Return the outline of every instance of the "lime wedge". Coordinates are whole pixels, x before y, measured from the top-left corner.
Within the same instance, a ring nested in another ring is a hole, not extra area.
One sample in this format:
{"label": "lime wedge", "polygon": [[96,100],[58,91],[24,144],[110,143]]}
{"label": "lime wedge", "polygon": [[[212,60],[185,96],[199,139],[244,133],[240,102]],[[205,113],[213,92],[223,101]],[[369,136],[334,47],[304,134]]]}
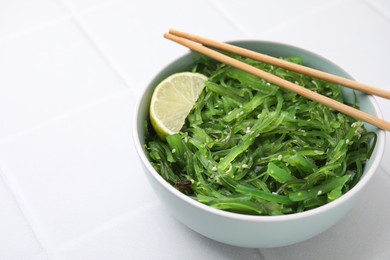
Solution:
{"label": "lime wedge", "polygon": [[150,105],[150,117],[151,123],[156,132],[159,137],[164,139],[166,136],[178,133],[183,126],[186,118],[193,107],[205,85],[205,81],[209,78],[199,73],[187,72],[179,72],[181,73],[176,73],[170,76],[159,83],[153,93]]}

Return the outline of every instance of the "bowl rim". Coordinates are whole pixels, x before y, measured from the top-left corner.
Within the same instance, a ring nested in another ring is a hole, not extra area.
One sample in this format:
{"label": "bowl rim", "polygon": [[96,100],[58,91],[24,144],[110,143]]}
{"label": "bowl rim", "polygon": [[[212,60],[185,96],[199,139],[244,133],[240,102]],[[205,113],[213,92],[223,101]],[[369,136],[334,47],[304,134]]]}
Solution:
{"label": "bowl rim", "polygon": [[[266,215],[249,215],[231,212],[218,209],[212,207],[197,201],[179,191],[169,183],[153,168],[145,154],[145,152],[139,138],[138,127],[138,122],[139,110],[143,99],[151,84],[165,69],[184,57],[195,52],[188,51],[172,61],[159,71],[149,82],[138,97],[135,106],[133,117],[133,139],[137,153],[143,165],[148,171],[154,179],[173,195],[185,202],[201,210],[212,214],[230,219],[251,222],[282,222],[305,218],[320,214],[334,208],[338,207],[346,202],[366,186],[378,167],[382,159],[384,152],[386,134],[384,130],[378,129],[377,141],[375,149],[377,150],[376,155],[369,168],[356,185],[347,192],[337,199],[319,207],[305,211],[291,214],[270,216]],[[273,44],[299,50],[317,58],[325,60],[335,66],[341,71],[351,77],[349,73],[332,61],[313,51],[282,42],[266,40],[246,39],[226,41],[233,44],[236,43],[244,43],[249,42],[267,44]],[[372,105],[375,111],[377,117],[383,119],[382,113],[378,104],[373,96],[367,95],[368,100]]]}

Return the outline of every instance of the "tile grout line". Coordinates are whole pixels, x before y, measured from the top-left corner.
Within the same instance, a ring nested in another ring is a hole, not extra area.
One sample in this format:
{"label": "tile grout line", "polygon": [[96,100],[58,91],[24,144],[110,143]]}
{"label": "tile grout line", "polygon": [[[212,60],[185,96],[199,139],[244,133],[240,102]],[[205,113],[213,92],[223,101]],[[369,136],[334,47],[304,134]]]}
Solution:
{"label": "tile grout line", "polygon": [[[49,246],[41,230],[34,220],[20,192],[17,187],[12,180],[7,174],[6,164],[3,162],[0,156],[0,178],[3,182],[6,188],[14,201],[22,216],[31,231],[32,235],[34,236],[42,251],[37,255],[39,256],[44,255],[48,259],[54,259]],[[5,42],[9,40],[16,39],[35,32],[43,30],[50,27],[55,26],[60,23],[65,21],[69,21],[73,18],[70,13],[62,16],[58,18],[47,21],[34,26],[29,27],[25,29],[10,33],[0,38],[0,43]],[[5,138],[6,140],[8,136],[3,139],[0,139],[0,144]],[[36,256],[34,256],[33,260]]]}
{"label": "tile grout line", "polygon": [[[341,3],[347,2],[350,1],[354,1],[352,0],[331,0],[326,3],[319,6],[307,10],[301,14],[297,16],[284,21],[284,22],[280,24],[264,30],[260,33],[266,37],[271,34],[278,31],[282,30],[287,26],[302,20],[306,19],[306,18],[314,15],[319,12],[326,10]],[[216,0],[211,0],[212,3],[219,9],[220,13],[224,15],[228,19],[239,28],[239,30],[244,32],[246,36],[252,36],[254,32],[250,32],[245,29],[244,30],[242,25],[236,25],[240,23],[239,22],[231,17],[232,16],[225,11],[220,10],[224,10],[223,5],[218,4]]]}
{"label": "tile grout line", "polygon": [[97,52],[107,64],[114,74],[118,76],[118,77],[125,85],[129,87],[134,84],[134,80],[128,78],[124,72],[120,68],[107,53],[101,45],[98,40],[93,37],[93,33],[89,29],[87,25],[83,21],[82,16],[79,11],[78,11],[66,0],[58,0],[70,13],[74,21],[86,38],[96,50]]}
{"label": "tile grout line", "polygon": [[[109,8],[114,5],[118,4],[122,2],[122,0],[111,0],[109,1],[103,2],[94,4],[93,6],[88,6],[90,7],[85,8],[85,10],[83,10],[83,13],[86,14],[97,12],[106,9],[104,8]],[[69,1],[67,0],[61,0],[64,1]]]}
{"label": "tile grout line", "polygon": [[257,248],[256,250],[260,258],[260,260],[265,260],[265,258],[261,250],[263,250],[261,248]]}
{"label": "tile grout line", "polygon": [[0,138],[0,144],[8,143],[38,129],[40,129],[46,126],[64,119],[76,114],[77,113],[88,110],[94,107],[107,102],[115,98],[131,93],[135,93],[134,89],[129,88],[125,88],[116,91],[110,94],[100,98],[95,99],[89,102],[79,106],[73,109],[68,110],[40,123],[30,126],[13,134]]}
{"label": "tile grout line", "polygon": [[28,27],[28,29],[20,30],[17,31],[12,33],[9,33],[1,37],[0,38],[0,43],[5,42],[3,41],[11,40],[17,38],[19,38],[32,33],[54,26],[62,22],[71,20],[72,18],[71,14],[70,13],[49,21],[43,22],[39,24],[34,26]]}
{"label": "tile grout line", "polygon": [[[34,221],[33,214],[31,214],[28,204],[23,197],[22,193],[16,183],[9,174],[10,171],[8,170],[7,165],[4,161],[2,156],[0,156],[0,178],[4,183],[9,192],[14,200],[22,215],[25,220],[30,228],[33,234],[37,240],[43,251],[42,253],[46,255],[49,260],[55,260],[56,258],[54,254],[56,248],[49,245],[48,240],[41,231],[38,224]],[[73,115],[81,111],[84,111],[115,98],[130,93],[135,92],[131,89],[127,88],[115,92],[108,96],[98,99],[83,106],[75,109],[37,125],[0,140],[0,144],[10,142],[35,130],[46,126],[54,122],[57,122]]]}
{"label": "tile grout line", "polygon": [[12,197],[16,203],[18,208],[22,214],[23,217],[27,223],[36,239],[42,249],[44,254],[46,255],[48,259],[54,259],[51,252],[50,247],[46,241],[43,234],[40,231],[39,226],[35,222],[31,216],[33,215],[29,211],[25,205],[23,197],[18,190],[16,185],[13,184],[11,179],[7,176],[5,168],[6,164],[2,162],[0,157],[0,179],[2,179],[5,185]]}
{"label": "tile grout line", "polygon": [[[5,186],[13,199],[23,218],[26,222],[42,251],[38,256],[43,255],[48,259],[56,259],[52,251],[47,239],[41,231],[41,229],[32,216],[34,215],[30,211],[24,198],[23,197],[22,193],[9,175],[5,161],[4,163],[0,157],[0,179],[3,180]],[[60,17],[16,32],[8,34],[0,38],[0,43],[10,40],[19,38],[24,36],[56,25],[61,22],[75,20],[71,12]],[[40,124],[31,127],[1,139],[0,138],[0,143],[2,143],[13,140],[29,132],[51,123],[51,122],[56,121],[76,112],[76,111],[83,110],[86,106],[89,107],[91,103],[64,113]],[[105,101],[108,97],[103,97],[92,103],[92,106]],[[114,93],[114,95],[119,92],[122,93],[125,91],[121,90]],[[126,92],[130,91],[126,88]],[[111,94],[108,98],[111,98]],[[129,85],[126,81],[127,86]]]}
{"label": "tile grout line", "polygon": [[101,233],[109,230],[128,221],[133,217],[138,214],[142,213],[158,205],[162,205],[157,199],[150,202],[145,205],[139,207],[135,210],[128,211],[112,218],[98,225],[94,228],[70,239],[57,246],[53,250],[57,253],[59,253],[67,250],[82,242],[87,240]]}
{"label": "tile grout line", "polygon": [[318,6],[314,7],[291,19],[287,20],[281,24],[271,29],[264,32],[265,35],[270,34],[275,32],[273,31],[281,31],[285,29],[285,27],[290,25],[293,23],[297,23],[300,21],[306,20],[309,18],[314,16],[319,13],[329,10],[346,2],[353,1],[355,0],[330,0],[320,6]]}
{"label": "tile grout line", "polygon": [[379,165],[379,168],[383,171],[385,176],[390,179],[390,173],[383,165]]}
{"label": "tile grout line", "polygon": [[231,17],[225,10],[226,10],[225,8],[221,7],[221,5],[214,0],[211,0],[209,3],[213,6],[216,11],[220,13],[223,17],[229,21],[229,23],[233,25],[239,32],[243,33],[245,37],[248,37],[252,34],[243,27],[245,26],[243,26],[233,19]]}
{"label": "tile grout line", "polygon": [[390,22],[390,11],[385,10],[381,5],[376,2],[375,2],[372,0],[363,0],[363,3],[370,7],[373,10],[379,14],[387,20],[387,22]]}

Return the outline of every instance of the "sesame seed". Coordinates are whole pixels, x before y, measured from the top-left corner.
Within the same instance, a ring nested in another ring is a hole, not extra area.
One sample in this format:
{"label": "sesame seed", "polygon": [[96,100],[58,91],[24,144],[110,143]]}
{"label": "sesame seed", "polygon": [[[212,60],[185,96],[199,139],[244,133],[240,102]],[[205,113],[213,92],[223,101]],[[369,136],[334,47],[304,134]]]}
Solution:
{"label": "sesame seed", "polygon": [[230,163],[228,170],[225,172],[228,173],[232,170],[232,165]]}

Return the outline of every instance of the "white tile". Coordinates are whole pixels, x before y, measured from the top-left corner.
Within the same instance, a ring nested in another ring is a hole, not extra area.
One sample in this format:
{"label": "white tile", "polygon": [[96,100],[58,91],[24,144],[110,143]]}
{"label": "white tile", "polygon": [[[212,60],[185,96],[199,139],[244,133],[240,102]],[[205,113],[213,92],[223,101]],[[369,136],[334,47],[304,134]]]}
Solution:
{"label": "white tile", "polygon": [[[187,52],[186,48],[163,38],[163,34],[171,28],[212,36],[222,40],[239,38],[242,34],[219,12],[207,0],[202,0],[194,2],[185,2],[176,0],[160,1],[147,0],[138,2],[123,1],[98,11],[84,14],[83,21],[102,49],[126,74],[127,78],[141,84],[149,80],[161,69],[180,55]],[[134,88],[138,89],[143,86],[135,84]]]}
{"label": "white tile", "polygon": [[389,12],[390,10],[390,2],[386,0],[365,0],[372,3],[377,3],[382,7],[388,10]]}
{"label": "white tile", "polygon": [[65,2],[71,5],[71,6],[79,11],[89,11],[102,8],[106,8],[108,6],[116,3],[121,0],[62,0]]}
{"label": "white tile", "polygon": [[42,249],[30,226],[26,220],[14,197],[4,182],[1,170],[0,171],[0,259],[12,260],[23,259],[28,259],[40,253]]}
{"label": "white tile", "polygon": [[[303,19],[292,22],[265,34],[254,31],[253,36],[259,38],[280,41],[299,46],[318,53],[335,62],[352,74],[358,80],[373,85],[380,86],[389,83],[389,78],[388,69],[390,66],[390,47],[390,28],[388,20],[362,1],[343,1],[338,4],[331,5],[326,9],[319,12],[315,12]],[[257,22],[254,16],[250,21]]]}
{"label": "white tile", "polygon": [[131,135],[131,120],[133,112],[134,94],[128,90],[111,97],[104,103],[77,111],[67,117],[54,121],[42,128],[36,129],[16,140],[3,144],[0,148],[0,158],[4,167],[4,172],[18,190],[36,225],[39,229],[48,247],[53,247],[95,228],[106,221],[125,213],[156,199],[155,195],[149,186],[143,173],[135,152]]}
{"label": "white tile", "polygon": [[389,188],[390,182],[390,177],[386,175],[380,168],[376,173],[360,200],[351,211],[337,224],[329,230],[322,234],[314,238],[298,244],[286,247],[271,249],[262,249],[261,251],[265,259],[288,259],[292,260],[299,259],[328,259],[339,260],[352,259],[356,260],[377,259],[389,253],[390,227],[390,207],[388,207],[388,201],[390,197],[390,192]]}
{"label": "white tile", "polygon": [[212,0],[213,3],[230,19],[243,31],[249,36],[254,34],[260,36],[260,40],[262,34],[273,30],[293,21],[301,19],[315,10],[322,9],[324,5],[328,5],[330,1],[323,1],[297,0],[293,1],[285,0],[276,0],[272,1],[262,0],[247,0],[241,1],[239,5],[236,0]]}
{"label": "white tile", "polygon": [[44,252],[42,253],[41,253],[37,255],[30,259],[31,260],[49,260],[53,258],[51,258]]}
{"label": "white tile", "polygon": [[11,34],[18,33],[22,31],[28,30],[35,26],[38,26],[56,19],[69,13],[66,10],[59,2],[50,0],[36,0],[32,1],[28,0],[2,0],[0,3],[0,39]]}
{"label": "white tile", "polygon": [[[390,155],[390,134],[388,131],[386,134],[386,142],[384,154],[382,159],[381,164],[380,164],[390,177],[390,159],[389,161]],[[389,121],[390,121],[390,120],[386,120]]]}
{"label": "white tile", "polygon": [[257,250],[253,249],[240,248],[226,245],[213,241],[198,234],[189,229],[171,217],[165,209],[159,204],[154,204],[149,207],[144,208],[126,220],[119,223],[115,226],[101,231],[101,233],[78,242],[62,250],[55,255],[58,260],[77,260],[92,259],[96,260],[117,259],[188,259],[186,260],[209,259],[217,260],[222,259],[249,259],[258,260],[262,259]]}
{"label": "white tile", "polygon": [[126,87],[95,50],[94,47],[71,20],[65,20],[41,30],[19,37],[6,40],[0,43],[0,87],[1,91],[0,100],[0,121],[2,126],[0,130],[0,139],[12,134],[48,120],[80,106]]}
{"label": "white tile", "polygon": [[378,12],[382,13],[384,15],[389,19],[390,19],[390,2],[387,0],[365,0],[370,4],[375,8],[376,8]]}
{"label": "white tile", "polygon": [[[381,165],[384,170],[390,175],[390,159],[389,161],[390,155],[390,132],[386,132],[386,142],[384,154],[380,165]],[[376,98],[377,101],[382,111],[383,117],[386,121],[390,122],[390,114],[387,112],[390,111],[390,104],[389,100],[382,98]],[[390,90],[390,84],[386,86],[384,86],[384,89]]]}
{"label": "white tile", "polygon": [[[0,255],[0,259],[63,260],[94,259],[263,259],[257,250],[232,247],[212,241],[193,232],[172,218],[161,204],[145,179],[132,145],[131,134],[131,119],[134,101],[134,92],[139,92],[148,80],[164,66],[187,50],[183,47],[164,39],[161,35],[171,27],[221,40],[233,40],[243,38],[278,40],[304,47],[317,52],[335,61],[354,75],[358,80],[380,86],[390,86],[387,70],[390,66],[389,4],[385,0],[335,0],[327,1],[289,0],[262,1],[204,0],[189,3],[177,0],[159,1],[91,0],[0,0]],[[261,250],[266,259],[306,259],[310,258],[355,259],[387,259],[390,238],[388,205],[390,178],[390,137],[388,133],[385,157],[378,173],[360,202],[347,217],[329,231],[313,239],[291,247]],[[379,101],[384,112],[389,111],[388,101]],[[38,234],[39,242],[31,227],[31,223]],[[127,86],[120,78],[132,83]]]}

